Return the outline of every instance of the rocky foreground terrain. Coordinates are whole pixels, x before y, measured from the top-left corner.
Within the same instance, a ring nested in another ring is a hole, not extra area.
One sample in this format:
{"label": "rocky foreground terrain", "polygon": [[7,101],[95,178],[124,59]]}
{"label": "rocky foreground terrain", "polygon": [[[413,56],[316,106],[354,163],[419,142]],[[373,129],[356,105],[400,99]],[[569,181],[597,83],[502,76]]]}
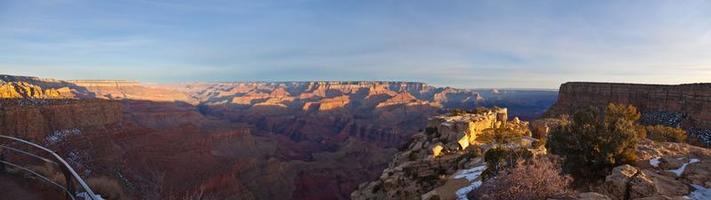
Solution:
{"label": "rocky foreground terrain", "polygon": [[504,105],[517,108],[515,112],[529,118],[540,116],[555,99],[554,91],[474,90],[434,87],[423,83],[405,82],[277,82],[203,83],[164,85],[143,84],[131,81],[70,81],[2,75],[0,79],[0,130],[3,134],[26,138],[54,149],[85,177],[106,176],[120,183],[129,199],[176,199],[197,195],[220,199],[347,199],[359,183],[377,178],[400,146],[425,127],[428,117],[456,108],[471,109],[479,106]]}
{"label": "rocky foreground terrain", "polygon": [[[378,180],[360,185],[358,189],[351,194],[351,199],[456,199],[466,198],[468,193],[482,183],[479,176],[486,167],[485,163],[480,154],[493,147],[492,145],[479,139],[486,131],[504,127],[527,130],[528,122],[520,121],[517,117],[509,122],[507,109],[498,108],[475,113],[471,113],[435,116],[429,119],[426,130],[413,136],[406,149],[396,154],[388,168],[384,170]],[[523,146],[530,146],[535,139],[528,137],[523,141]],[[526,134],[530,136],[530,131]]]}

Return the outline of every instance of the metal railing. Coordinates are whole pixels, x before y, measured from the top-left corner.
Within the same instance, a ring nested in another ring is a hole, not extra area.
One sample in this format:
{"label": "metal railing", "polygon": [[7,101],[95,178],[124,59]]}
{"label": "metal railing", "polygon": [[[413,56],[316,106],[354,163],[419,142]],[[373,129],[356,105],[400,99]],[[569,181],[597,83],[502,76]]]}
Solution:
{"label": "metal railing", "polygon": [[[0,135],[0,173],[6,172],[9,167],[26,172],[56,187],[66,194],[66,199],[77,200],[101,200],[102,198],[94,193],[86,183],[75,171],[68,163],[53,151],[47,148],[29,141],[5,135]],[[64,184],[58,182],[34,170],[30,167],[19,164],[19,161],[27,161],[27,158],[46,164],[58,167],[61,171],[64,178]],[[10,158],[5,154],[8,152],[15,153],[16,156]],[[33,151],[49,155],[47,158],[39,155]],[[21,147],[30,148],[25,149]],[[14,163],[12,160],[16,160]]]}

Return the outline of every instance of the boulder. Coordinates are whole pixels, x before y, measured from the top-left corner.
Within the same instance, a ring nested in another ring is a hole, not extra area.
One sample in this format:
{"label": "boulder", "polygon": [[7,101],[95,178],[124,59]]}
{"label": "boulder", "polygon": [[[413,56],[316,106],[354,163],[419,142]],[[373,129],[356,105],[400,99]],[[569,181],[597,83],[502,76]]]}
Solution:
{"label": "boulder", "polygon": [[659,168],[666,170],[670,170],[677,169],[687,162],[683,159],[677,159],[670,156],[667,156],[660,159],[659,160]]}
{"label": "boulder", "polygon": [[682,176],[686,180],[690,183],[693,184],[702,186],[706,188],[711,188],[711,160],[702,158],[700,162],[688,164]]}
{"label": "boulder", "polygon": [[655,199],[673,199],[680,198],[690,192],[688,186],[681,181],[676,179],[675,176],[647,169],[641,169],[641,170],[629,165],[623,165],[614,168],[611,174],[606,177],[604,189],[612,199],[646,199],[650,200]]}
{"label": "boulder", "polygon": [[657,191],[656,185],[653,179],[643,171],[640,171],[637,175],[633,176],[628,185],[627,193],[628,193],[630,199],[635,199],[639,198],[648,197],[654,195]]}
{"label": "boulder", "polygon": [[607,193],[611,196],[616,197],[622,197],[617,199],[623,199],[626,193],[627,189],[627,185],[630,181],[639,171],[639,170],[635,168],[630,165],[624,165],[616,167],[612,170],[612,173],[605,178],[605,189]]}
{"label": "boulder", "polygon": [[672,197],[673,196],[681,196],[685,195],[689,193],[689,189],[687,185],[671,176],[654,172],[650,170],[642,170],[642,174],[646,176],[650,177],[653,182],[655,189],[658,194]]}

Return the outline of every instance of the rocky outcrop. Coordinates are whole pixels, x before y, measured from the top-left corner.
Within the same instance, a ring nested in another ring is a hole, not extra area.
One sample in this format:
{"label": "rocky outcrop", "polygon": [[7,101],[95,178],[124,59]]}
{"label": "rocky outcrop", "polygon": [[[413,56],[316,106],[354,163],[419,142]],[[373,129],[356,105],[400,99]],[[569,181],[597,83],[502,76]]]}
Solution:
{"label": "rocky outcrop", "polygon": [[102,100],[93,99],[86,89],[75,85],[69,82],[31,77],[0,75],[0,134],[9,135],[30,139],[41,142],[49,135],[69,130],[78,130],[85,128],[101,127],[122,122],[122,111],[120,103]]}
{"label": "rocky outcrop", "polygon": [[480,174],[487,168],[478,154],[491,146],[478,141],[476,137],[486,131],[506,126],[527,129],[527,123],[519,120],[513,121],[508,121],[507,110],[503,108],[495,108],[472,113],[461,113],[450,115],[441,115],[430,118],[424,131],[415,135],[404,149],[395,155],[393,159],[377,180],[361,184],[351,195],[351,199],[455,199],[460,198],[481,184]]}
{"label": "rocky outcrop", "polygon": [[0,84],[0,98],[20,98],[49,99],[55,99],[70,98],[74,97],[71,91],[68,87],[42,89],[40,86],[35,85],[25,82],[7,82]]}
{"label": "rocky outcrop", "polygon": [[[466,149],[471,144],[475,144],[478,135],[485,131],[483,130],[501,127],[503,124],[507,122],[508,117],[506,108],[495,108],[482,113],[455,115],[456,116],[437,116],[433,117],[428,120],[427,131],[438,133],[436,140],[444,143],[440,146],[444,146],[447,151],[453,151]],[[516,123],[521,123],[520,121]]]}
{"label": "rocky outcrop", "polygon": [[568,82],[561,85],[557,102],[546,112],[545,117],[556,117],[563,114],[570,115],[572,111],[584,107],[592,106],[600,108],[610,103],[630,104],[636,106],[642,114],[641,123],[654,125],[659,124],[686,129],[690,136],[690,141],[699,141],[702,145],[711,146],[711,98],[711,83],[704,83],[673,85],[633,84],[615,83]]}
{"label": "rocky outcrop", "polygon": [[550,116],[561,114],[568,114],[575,109],[586,106],[605,106],[609,103],[619,103],[635,105],[641,112],[657,112],[662,111],[673,112],[677,112],[687,116],[687,118],[683,124],[693,127],[706,128],[711,128],[711,108],[711,83],[672,85],[630,84],[618,83],[601,83],[579,82],[569,82],[561,85],[557,102],[551,107],[547,114]]}
{"label": "rocky outcrop", "polygon": [[81,98],[93,98],[93,94],[84,88],[65,81],[50,79],[45,79],[34,77],[0,75],[0,99],[22,99],[27,101],[32,100],[55,99],[66,99],[70,98],[74,99]]}
{"label": "rocky outcrop", "polygon": [[605,180],[605,189],[608,195],[614,199],[640,199],[644,198],[669,199],[682,199],[684,195],[689,194],[689,187],[681,181],[674,178],[674,177],[661,174],[653,170],[647,169],[639,169],[629,165],[623,165],[614,168],[612,172]]}
{"label": "rocky outcrop", "polygon": [[711,169],[711,162],[706,161],[711,159],[711,150],[682,143],[659,142],[654,142],[650,140],[642,140],[637,148],[637,152],[639,161],[633,165],[623,165],[616,167],[612,170],[611,174],[606,177],[600,191],[613,199],[625,200],[630,199],[689,199],[688,196],[694,196],[693,192],[697,192],[711,188],[711,176],[709,176],[709,169]]}
{"label": "rocky outcrop", "polygon": [[339,96],[337,97],[329,98],[321,100],[319,103],[319,110],[322,111],[326,111],[341,108],[343,108],[349,104],[351,100],[349,96]]}

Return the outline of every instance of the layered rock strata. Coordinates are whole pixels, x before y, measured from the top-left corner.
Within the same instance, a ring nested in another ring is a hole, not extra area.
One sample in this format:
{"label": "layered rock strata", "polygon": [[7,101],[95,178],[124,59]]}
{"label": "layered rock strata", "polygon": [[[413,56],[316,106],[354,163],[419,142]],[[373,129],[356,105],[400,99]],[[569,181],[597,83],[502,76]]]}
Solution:
{"label": "layered rock strata", "polygon": [[548,111],[547,115],[570,114],[571,111],[586,106],[605,106],[610,103],[634,104],[641,112],[673,112],[680,113],[686,116],[685,122],[687,126],[702,128],[711,128],[711,83],[670,85],[633,84],[617,83],[568,82],[561,85],[560,88],[557,102]]}

